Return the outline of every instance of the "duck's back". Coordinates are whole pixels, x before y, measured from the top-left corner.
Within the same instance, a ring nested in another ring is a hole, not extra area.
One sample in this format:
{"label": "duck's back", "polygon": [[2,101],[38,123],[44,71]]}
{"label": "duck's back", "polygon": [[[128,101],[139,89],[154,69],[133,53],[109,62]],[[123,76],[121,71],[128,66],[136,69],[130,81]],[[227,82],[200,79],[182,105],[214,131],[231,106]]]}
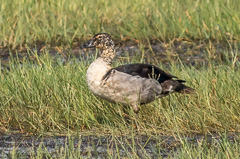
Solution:
{"label": "duck's back", "polygon": [[132,76],[139,76],[143,78],[152,79],[153,79],[157,80],[162,87],[162,96],[164,96],[172,92],[187,93],[193,93],[195,90],[183,84],[186,81],[177,78],[177,77],[172,75],[153,65],[149,64],[144,64],[134,63],[136,64],[132,64],[122,65],[112,69],[107,72],[106,76],[113,70],[115,70],[128,74]]}

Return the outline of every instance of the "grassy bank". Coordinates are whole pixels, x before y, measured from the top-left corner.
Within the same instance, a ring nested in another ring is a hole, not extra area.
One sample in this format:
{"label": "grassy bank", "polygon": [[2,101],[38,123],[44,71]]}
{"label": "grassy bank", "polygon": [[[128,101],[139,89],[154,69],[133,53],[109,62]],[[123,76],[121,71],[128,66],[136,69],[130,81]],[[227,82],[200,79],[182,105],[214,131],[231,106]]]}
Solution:
{"label": "grassy bank", "polygon": [[[101,132],[117,129],[119,133],[130,131],[133,127],[132,123],[127,123],[124,117],[123,108],[120,104],[113,104],[95,97],[88,90],[85,77],[87,67],[94,57],[90,55],[87,60],[81,61],[77,59],[66,62],[62,62],[61,58],[50,56],[46,50],[40,57],[32,52],[28,52],[35,60],[24,60],[20,63],[17,59],[12,59],[9,64],[10,70],[1,70],[0,75],[0,94],[0,110],[1,114],[0,119],[0,129],[6,132],[13,130],[20,132],[41,134],[58,132],[63,133],[70,132],[74,133],[87,130],[101,130]],[[193,67],[186,67],[173,61],[169,68],[164,68],[169,72],[187,81],[187,85],[196,89],[196,93],[192,95],[188,95],[174,94],[166,98],[159,99],[152,103],[141,107],[139,118],[135,117],[133,112],[129,109],[129,115],[133,122],[137,124],[135,128],[140,131],[161,132],[167,134],[176,132],[181,133],[201,133],[205,134],[211,131],[238,131],[240,127],[239,120],[240,120],[239,109],[240,99],[239,92],[240,82],[239,84],[240,73],[238,61],[230,62],[225,65],[211,63],[204,65],[198,70]],[[120,61],[116,61],[114,65],[119,65]],[[157,65],[163,68],[165,66]]]}
{"label": "grassy bank", "polygon": [[1,0],[0,5],[0,45],[6,47],[15,48],[26,43],[29,44],[67,44],[72,45],[74,41],[79,41],[86,38],[87,35],[94,34],[98,32],[107,32],[113,35],[117,40],[126,40],[147,41],[152,39],[163,40],[167,40],[175,38],[198,39],[213,39],[218,40],[235,39],[239,39],[239,30],[240,14],[239,9],[240,5],[238,0],[226,0],[211,1],[207,0],[197,1],[189,0],[181,1],[177,0],[157,1],[152,0],[146,1],[142,0],[128,1],[117,1],[107,0],[103,1],[83,0],[62,0],[55,2],[48,0],[37,1],[27,0]]}

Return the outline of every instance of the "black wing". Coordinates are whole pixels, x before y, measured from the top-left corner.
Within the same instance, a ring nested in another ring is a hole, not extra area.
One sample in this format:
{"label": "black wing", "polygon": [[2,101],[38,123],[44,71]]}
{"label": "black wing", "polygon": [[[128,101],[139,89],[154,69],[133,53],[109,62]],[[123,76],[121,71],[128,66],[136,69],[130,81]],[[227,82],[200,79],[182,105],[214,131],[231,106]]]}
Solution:
{"label": "black wing", "polygon": [[[157,80],[158,80],[159,83],[161,83],[165,81],[173,78],[177,78],[177,77],[167,73],[159,68],[153,65],[149,64],[143,64],[135,63],[137,64],[132,64],[122,65],[112,69],[108,71],[104,78],[108,76],[111,72],[112,70],[116,70],[122,72],[135,76],[137,75],[141,77],[148,78],[153,78]],[[181,83],[186,81],[180,80],[176,80]]]}

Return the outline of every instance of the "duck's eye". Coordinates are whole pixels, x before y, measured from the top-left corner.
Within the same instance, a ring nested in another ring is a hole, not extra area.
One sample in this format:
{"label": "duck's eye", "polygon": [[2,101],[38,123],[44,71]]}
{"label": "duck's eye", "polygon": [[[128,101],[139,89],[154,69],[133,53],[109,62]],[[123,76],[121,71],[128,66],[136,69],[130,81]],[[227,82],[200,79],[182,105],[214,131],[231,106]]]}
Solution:
{"label": "duck's eye", "polygon": [[102,36],[99,36],[99,38],[102,38]]}

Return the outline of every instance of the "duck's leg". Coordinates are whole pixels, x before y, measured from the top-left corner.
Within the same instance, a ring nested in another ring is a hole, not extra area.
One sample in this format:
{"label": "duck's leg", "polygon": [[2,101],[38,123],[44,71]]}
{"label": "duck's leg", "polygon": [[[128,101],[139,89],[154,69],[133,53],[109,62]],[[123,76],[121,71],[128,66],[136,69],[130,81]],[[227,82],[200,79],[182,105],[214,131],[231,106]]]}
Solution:
{"label": "duck's leg", "polygon": [[[127,121],[127,123],[129,123],[135,118],[135,119],[138,118],[139,107],[138,104],[131,104],[126,107],[123,108],[124,113],[125,121]],[[130,107],[129,106],[131,106],[135,114],[134,116],[136,117],[132,117],[131,117],[129,113],[129,109]]]}
{"label": "duck's leg", "polygon": [[139,107],[138,104],[132,104],[133,111],[134,111],[137,115],[139,111]]}
{"label": "duck's leg", "polygon": [[123,108],[124,116],[128,118],[128,119],[132,119],[131,118],[129,115],[129,109],[132,109],[130,108],[131,106],[133,110],[136,115],[137,115],[139,111],[139,107],[138,104],[129,104],[131,105],[127,105],[127,106]]}
{"label": "duck's leg", "polygon": [[139,119],[139,113],[138,115],[139,109],[140,111],[139,104],[137,103],[133,104],[132,103],[132,108],[135,114],[134,115],[132,122],[134,129],[138,129],[142,128],[142,125]]}

